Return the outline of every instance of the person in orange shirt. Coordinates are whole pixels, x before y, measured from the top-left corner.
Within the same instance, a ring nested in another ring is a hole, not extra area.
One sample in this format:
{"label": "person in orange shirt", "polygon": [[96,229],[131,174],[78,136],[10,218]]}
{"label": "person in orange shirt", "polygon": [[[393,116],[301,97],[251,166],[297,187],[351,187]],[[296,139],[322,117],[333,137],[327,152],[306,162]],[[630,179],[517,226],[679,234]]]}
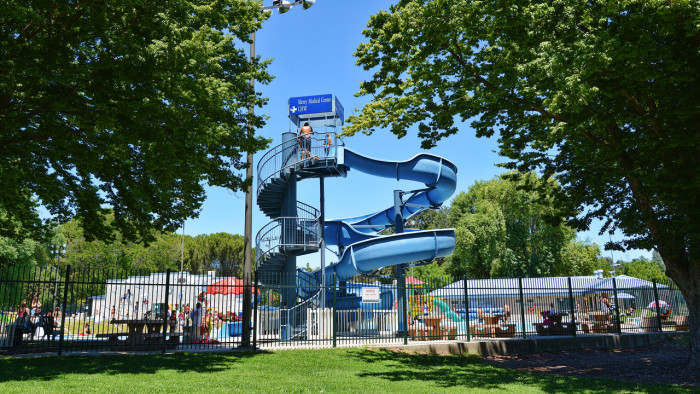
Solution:
{"label": "person in orange shirt", "polygon": [[311,141],[313,133],[313,129],[311,127],[307,121],[299,131],[298,136],[298,142],[300,147],[301,153],[301,160],[311,157]]}

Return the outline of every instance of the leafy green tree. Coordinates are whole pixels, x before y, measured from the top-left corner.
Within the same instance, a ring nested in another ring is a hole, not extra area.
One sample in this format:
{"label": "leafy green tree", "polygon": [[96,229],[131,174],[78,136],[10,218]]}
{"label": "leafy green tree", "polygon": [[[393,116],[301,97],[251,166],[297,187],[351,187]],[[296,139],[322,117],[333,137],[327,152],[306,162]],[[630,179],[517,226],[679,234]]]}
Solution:
{"label": "leafy green tree", "polygon": [[646,259],[642,257],[642,258],[632,260],[631,262],[623,262],[617,267],[616,271],[618,274],[622,274],[642,279],[662,281],[667,280],[664,271],[654,262]]}
{"label": "leafy green tree", "polygon": [[372,78],[361,84],[359,94],[373,97],[358,115],[349,117],[345,133],[350,135],[360,131],[370,134],[376,129],[388,127],[400,138],[415,124],[426,149],[458,131],[456,121],[470,121],[478,137],[499,134],[500,154],[512,160],[507,167],[524,172],[540,169],[546,177],[557,177],[565,192],[559,195],[577,209],[568,213],[577,229],[587,228],[593,219],[604,220],[603,231],[618,229],[628,236],[622,241],[605,247],[657,249],[666,265],[666,272],[681,289],[690,310],[690,367],[700,369],[700,213],[696,206],[700,198],[700,85],[696,70],[700,69],[700,8],[697,1],[625,0],[609,2],[593,1],[478,2],[470,0],[401,0],[389,9],[372,16],[364,33],[368,40],[356,50],[357,64],[373,72]]}
{"label": "leafy green tree", "polygon": [[455,274],[482,278],[501,277],[532,277],[570,275],[587,271],[591,273],[599,250],[582,244],[574,244],[575,231],[562,222],[560,211],[551,197],[542,198],[539,194],[525,188],[526,183],[536,184],[539,189],[548,190],[547,197],[556,193],[559,188],[554,181],[542,181],[533,172],[516,179],[513,174],[504,174],[500,178],[484,182],[477,182],[465,193],[461,193],[453,200],[449,217],[457,230],[457,247],[451,259],[450,271]]}
{"label": "leafy green tree", "polygon": [[405,227],[419,229],[436,229],[449,228],[451,225],[449,215],[450,211],[448,207],[444,206],[438,209],[427,209],[412,217],[406,221]]}
{"label": "leafy green tree", "polygon": [[[419,279],[424,280],[428,278],[431,278],[443,280],[448,278],[449,274],[448,269],[448,265],[443,260],[445,259],[437,259],[437,260],[429,264],[406,269],[406,276],[411,275]],[[446,283],[446,285],[450,283]]]}
{"label": "leafy green tree", "polygon": [[[443,206],[438,209],[427,209],[407,220],[405,227],[415,229],[442,229],[451,227],[449,215],[449,207]],[[431,278],[443,277],[448,274],[446,260],[444,257],[436,258],[432,263],[412,268],[405,272],[419,278],[424,278],[433,277]]]}
{"label": "leafy green tree", "polygon": [[206,236],[206,242],[210,255],[210,261],[209,266],[217,270],[220,275],[242,277],[243,273],[244,245],[242,236],[236,234],[234,235],[226,233],[217,233]]}
{"label": "leafy green tree", "polygon": [[563,266],[566,267],[566,275],[577,276],[583,276],[592,275],[593,271],[600,269],[607,271],[610,265],[601,255],[601,250],[597,245],[579,240],[573,240],[567,243],[561,251],[563,263]]}
{"label": "leafy green tree", "polygon": [[[263,149],[268,142],[247,132],[248,125],[258,128],[264,124],[263,117],[250,114],[246,109],[265,104],[265,100],[248,85],[251,78],[266,84],[272,78],[266,73],[267,62],[257,60],[250,65],[242,44],[267,16],[260,12],[260,2],[244,0],[183,0],[146,2],[121,0],[103,2],[8,0],[0,6],[0,152],[0,183],[6,186],[0,194],[0,208],[7,212],[7,220],[0,220],[0,235],[22,240],[31,232],[36,240],[45,229],[35,209],[41,205],[60,223],[79,216],[86,240],[113,240],[118,230],[124,240],[154,240],[154,230],[169,232],[180,226],[185,218],[195,215],[203,202],[205,184],[220,186],[234,191],[245,189],[245,153]],[[25,232],[15,234],[9,222],[19,220]],[[115,215],[112,222],[105,220],[109,209]]]}
{"label": "leafy green tree", "polygon": [[666,267],[664,262],[660,254],[656,250],[652,250],[652,259],[651,261],[655,263],[663,273],[666,271]]}
{"label": "leafy green tree", "polygon": [[50,259],[45,248],[36,241],[26,239],[19,242],[13,239],[5,237],[0,237],[0,292],[0,308],[17,308],[23,302],[30,302],[32,297],[36,294],[45,306],[49,296],[43,291],[48,289],[47,282],[53,279],[50,271],[41,269],[47,265]]}

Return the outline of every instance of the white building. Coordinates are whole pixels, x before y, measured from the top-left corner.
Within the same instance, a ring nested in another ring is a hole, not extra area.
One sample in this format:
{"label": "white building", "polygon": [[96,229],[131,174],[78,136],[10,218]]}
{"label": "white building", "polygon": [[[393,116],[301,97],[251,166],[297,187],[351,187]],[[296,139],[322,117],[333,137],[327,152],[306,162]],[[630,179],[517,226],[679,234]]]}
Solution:
{"label": "white building", "polygon": [[[242,312],[242,288],[235,286],[214,287],[215,284],[228,278],[216,276],[215,271],[210,271],[206,274],[196,275],[185,272],[171,272],[168,282],[167,273],[153,273],[148,276],[132,276],[125,279],[113,279],[106,282],[104,295],[92,297],[91,314],[97,319],[108,319],[113,317],[119,319],[133,319],[137,318],[161,316],[165,306],[171,311],[181,305],[185,308],[188,304],[192,310],[198,302],[216,313],[223,313],[230,312],[238,314]],[[223,291],[230,294],[211,294]],[[114,307],[114,316],[111,315]]]}

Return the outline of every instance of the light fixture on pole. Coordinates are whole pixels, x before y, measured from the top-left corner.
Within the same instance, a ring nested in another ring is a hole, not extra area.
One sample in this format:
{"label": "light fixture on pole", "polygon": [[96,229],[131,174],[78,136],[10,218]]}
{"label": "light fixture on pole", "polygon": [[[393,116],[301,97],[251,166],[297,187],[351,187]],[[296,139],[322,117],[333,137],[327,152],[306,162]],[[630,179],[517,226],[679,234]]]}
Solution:
{"label": "light fixture on pole", "polygon": [[63,244],[55,245],[51,245],[50,252],[56,255],[57,263],[55,271],[55,282],[53,298],[51,313],[55,312],[57,298],[59,277],[60,263],[60,256],[66,253],[67,244]]}
{"label": "light fixture on pole", "polygon": [[181,252],[181,261],[180,272],[182,275],[184,264],[184,254],[185,234],[185,222],[183,219],[182,232]]}
{"label": "light fixture on pole", "polygon": [[609,232],[609,239],[611,246],[610,252],[611,254],[611,261],[612,271],[612,276],[615,277],[616,275],[616,268],[615,270],[616,265],[614,260],[613,253],[612,244],[611,235]]}
{"label": "light fixture on pole", "polygon": [[316,0],[304,0],[292,2],[285,0],[275,0],[272,7],[263,7],[262,10],[267,10],[277,8],[279,13],[282,14],[288,12],[295,5],[302,5],[302,8],[305,10],[313,6]]}
{"label": "light fixture on pole", "polygon": [[[248,151],[246,162],[247,166],[246,175],[246,179],[250,179],[251,183],[246,190],[245,203],[244,232],[244,255],[243,278],[244,287],[243,298],[242,334],[241,347],[250,347],[250,341],[252,313],[251,297],[252,273],[252,189],[253,167],[253,153]],[[277,9],[280,14],[287,13],[294,5],[301,5],[304,10],[313,6],[316,0],[297,0],[292,3],[286,0],[274,0],[272,6],[263,6],[260,12]],[[255,57],[255,32],[250,34],[250,64],[252,67]],[[250,137],[254,136],[253,124],[248,123],[248,132]],[[254,103],[251,102],[247,110],[251,116],[254,114]],[[252,76],[249,83],[252,92],[254,92],[254,84],[255,80]]]}

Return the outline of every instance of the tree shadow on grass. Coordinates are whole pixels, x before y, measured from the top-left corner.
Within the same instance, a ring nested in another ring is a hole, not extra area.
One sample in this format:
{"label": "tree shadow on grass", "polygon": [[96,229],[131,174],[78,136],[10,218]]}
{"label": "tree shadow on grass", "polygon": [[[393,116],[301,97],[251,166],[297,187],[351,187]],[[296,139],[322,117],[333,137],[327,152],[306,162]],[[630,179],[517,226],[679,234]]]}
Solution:
{"label": "tree shadow on grass", "polygon": [[11,358],[0,359],[0,382],[38,380],[49,381],[66,374],[106,374],[110,375],[129,374],[139,375],[146,374],[154,374],[163,370],[171,370],[179,372],[216,372],[228,369],[236,362],[265,354],[269,352],[235,352],[230,353],[177,353],[165,355],[126,355],[108,356],[104,355],[88,356],[43,357]]}
{"label": "tree shadow on grass", "polygon": [[563,392],[579,392],[598,393],[614,391],[660,393],[672,393],[689,392],[686,388],[658,385],[646,385],[612,380],[569,377],[541,374],[492,366],[485,363],[477,356],[447,356],[399,353],[383,349],[358,349],[349,351],[350,355],[369,364],[379,363],[383,365],[382,371],[359,373],[358,378],[379,378],[391,381],[420,381],[431,382],[439,387],[450,388],[503,390],[517,390],[519,386],[508,386],[512,384],[536,388],[548,393]]}

